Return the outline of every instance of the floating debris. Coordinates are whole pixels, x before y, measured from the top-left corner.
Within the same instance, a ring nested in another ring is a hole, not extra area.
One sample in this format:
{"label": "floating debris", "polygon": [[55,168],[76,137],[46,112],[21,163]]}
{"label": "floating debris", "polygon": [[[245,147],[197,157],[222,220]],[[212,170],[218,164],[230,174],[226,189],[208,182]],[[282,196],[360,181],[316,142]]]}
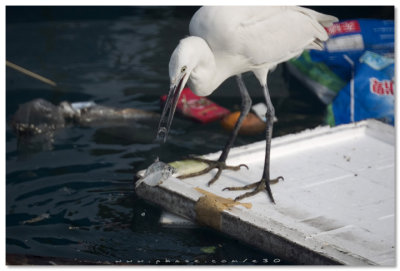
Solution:
{"label": "floating debris", "polygon": [[99,105],[92,101],[87,101],[71,103],[64,101],[57,106],[48,101],[39,98],[20,105],[18,110],[13,116],[10,124],[18,135],[31,136],[55,131],[72,124],[77,125],[93,127],[98,126],[111,126],[120,125],[130,121],[134,121],[158,119],[159,115],[156,113],[134,108],[117,108]]}
{"label": "floating debris", "polygon": [[13,116],[11,121],[11,125],[19,136],[26,135],[30,136],[49,132],[53,132],[57,129],[65,127],[65,120],[63,116],[62,112],[60,108],[45,100],[41,99],[36,99],[34,100],[20,105],[18,110]]}
{"label": "floating debris", "polygon": [[[9,123],[18,137],[18,148],[24,150],[35,151],[52,150],[56,134],[61,130],[72,126],[87,127],[93,127],[102,129],[111,130],[111,135],[114,136],[113,128],[123,128],[122,136],[131,139],[133,135],[143,133],[137,133],[137,128],[131,124],[147,123],[149,125],[159,118],[159,114],[139,109],[131,108],[117,108],[99,105],[92,101],[87,101],[72,103],[65,101],[61,102],[59,105],[55,105],[48,101],[39,98],[20,105],[18,109],[11,119]],[[145,137],[148,141],[150,136],[143,135],[139,135]]]}
{"label": "floating debris", "polygon": [[176,172],[175,168],[161,161],[157,158],[155,162],[148,167],[144,174],[143,178],[137,181],[136,186],[137,187],[143,182],[151,186],[156,186],[160,184],[167,179]]}
{"label": "floating debris", "polygon": [[51,215],[47,213],[43,213],[45,214],[42,214],[38,216],[28,220],[23,221],[21,224],[29,224],[36,223],[49,218],[50,216]]}
{"label": "floating debris", "polygon": [[208,247],[202,247],[200,250],[203,252],[208,254],[212,254],[216,252],[216,247],[214,246],[210,246]]}

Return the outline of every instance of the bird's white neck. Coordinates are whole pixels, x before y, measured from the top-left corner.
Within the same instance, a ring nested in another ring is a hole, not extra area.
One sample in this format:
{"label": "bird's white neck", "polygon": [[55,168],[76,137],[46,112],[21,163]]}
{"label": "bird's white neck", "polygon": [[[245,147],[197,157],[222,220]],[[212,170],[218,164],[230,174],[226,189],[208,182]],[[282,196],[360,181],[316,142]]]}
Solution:
{"label": "bird's white neck", "polygon": [[231,67],[227,68],[224,66],[231,64],[235,65],[228,59],[222,54],[213,52],[205,41],[201,42],[196,43],[196,57],[195,55],[196,64],[191,72],[188,82],[188,85],[195,94],[201,96],[207,96],[211,94],[221,83],[231,76],[237,74],[235,70]]}

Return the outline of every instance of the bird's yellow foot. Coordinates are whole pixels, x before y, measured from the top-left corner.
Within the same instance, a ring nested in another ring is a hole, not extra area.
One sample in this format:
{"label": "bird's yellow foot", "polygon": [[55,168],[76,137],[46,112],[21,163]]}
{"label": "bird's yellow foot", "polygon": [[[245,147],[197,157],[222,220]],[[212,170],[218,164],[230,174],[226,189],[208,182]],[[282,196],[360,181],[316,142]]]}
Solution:
{"label": "bird's yellow foot", "polygon": [[271,202],[275,203],[269,184],[274,184],[279,182],[279,180],[283,180],[285,179],[281,176],[277,177],[277,178],[269,180],[269,181],[268,185],[266,182],[267,180],[263,178],[261,181],[244,186],[238,187],[227,187],[222,190],[234,191],[243,190],[253,189],[253,191],[247,192],[239,196],[233,200],[238,201],[244,198],[252,196],[262,191],[266,191],[271,201]]}
{"label": "bird's yellow foot", "polygon": [[222,172],[222,170],[230,170],[237,171],[242,167],[246,167],[248,170],[248,166],[244,164],[241,164],[237,166],[229,166],[224,162],[217,161],[196,157],[190,157],[191,160],[194,160],[202,162],[208,164],[207,168],[198,172],[196,172],[179,176],[178,177],[179,179],[183,179],[202,175],[207,173],[213,169],[215,168],[218,169],[218,170],[215,176],[208,182],[208,186],[209,186],[215,182],[220,176]]}

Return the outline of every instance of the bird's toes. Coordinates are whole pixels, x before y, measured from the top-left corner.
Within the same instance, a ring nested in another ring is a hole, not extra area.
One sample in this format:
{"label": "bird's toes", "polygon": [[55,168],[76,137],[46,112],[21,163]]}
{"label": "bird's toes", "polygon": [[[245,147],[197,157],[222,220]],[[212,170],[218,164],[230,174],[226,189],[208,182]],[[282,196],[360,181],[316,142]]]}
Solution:
{"label": "bird's toes", "polygon": [[245,164],[241,164],[237,166],[227,166],[226,164],[224,168],[227,169],[231,170],[236,171],[240,170],[241,167],[246,167],[244,168],[249,169],[249,167]]}
{"label": "bird's toes", "polygon": [[219,166],[217,168],[218,170],[214,177],[208,182],[208,186],[209,186],[215,182],[220,176],[222,172],[223,168]]}
{"label": "bird's toes", "polygon": [[284,181],[284,178],[281,176],[278,177],[274,179],[272,179],[268,182],[271,184],[275,184],[279,182],[280,181]]}

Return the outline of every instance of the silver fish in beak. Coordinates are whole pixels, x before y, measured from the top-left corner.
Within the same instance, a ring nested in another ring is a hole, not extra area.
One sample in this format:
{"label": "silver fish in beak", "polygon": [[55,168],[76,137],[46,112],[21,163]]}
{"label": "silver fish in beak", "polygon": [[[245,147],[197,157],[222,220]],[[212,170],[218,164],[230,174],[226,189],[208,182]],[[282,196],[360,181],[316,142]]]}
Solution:
{"label": "silver fish in beak", "polygon": [[161,116],[157,132],[156,140],[158,141],[162,140],[165,144],[168,135],[173,118],[178,101],[180,95],[187,81],[187,74],[183,73],[178,80],[176,80],[177,84],[172,84]]}

